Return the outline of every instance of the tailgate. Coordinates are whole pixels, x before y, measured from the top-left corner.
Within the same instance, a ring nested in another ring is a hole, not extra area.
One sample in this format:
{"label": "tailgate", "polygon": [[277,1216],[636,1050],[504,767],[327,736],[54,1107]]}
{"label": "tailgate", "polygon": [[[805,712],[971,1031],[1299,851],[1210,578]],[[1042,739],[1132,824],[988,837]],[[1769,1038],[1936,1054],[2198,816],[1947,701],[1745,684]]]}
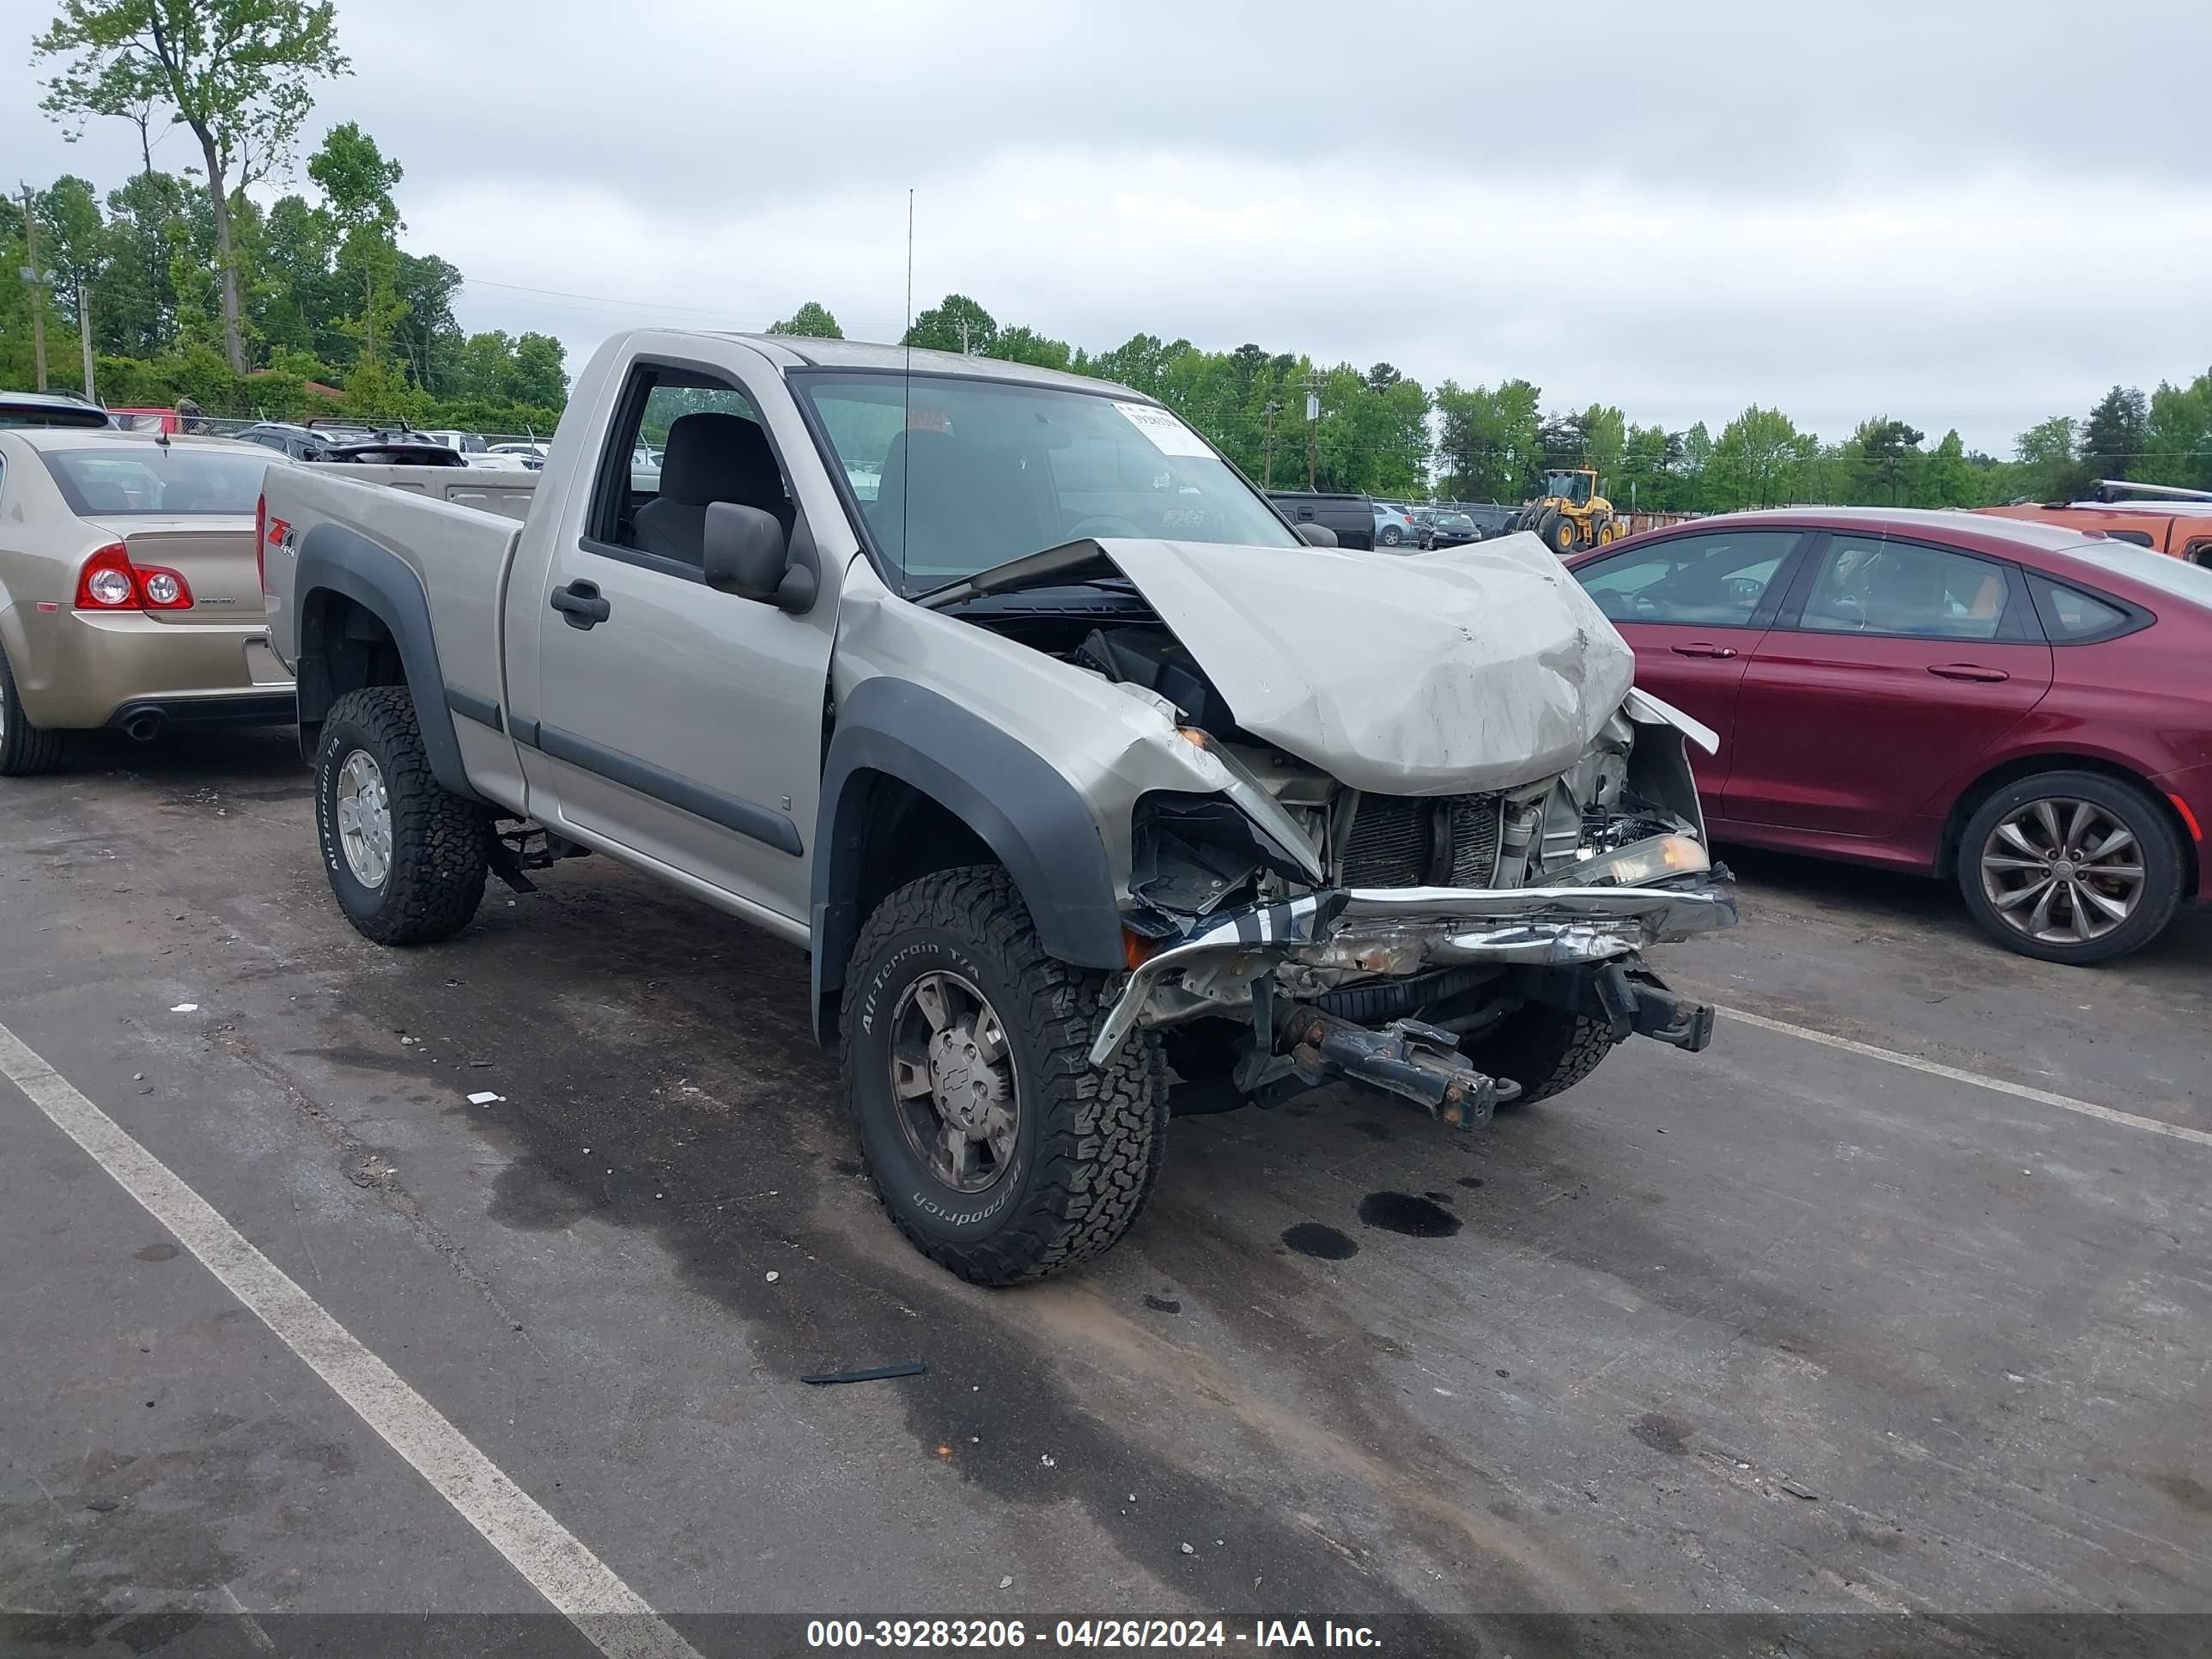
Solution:
{"label": "tailgate", "polygon": [[264,602],[254,561],[254,521],[250,518],[196,516],[173,519],[122,518],[94,521],[124,544],[132,564],[142,570],[165,569],[181,574],[193,600],[190,607],[149,609],[147,617],[168,626],[252,624],[262,620]]}

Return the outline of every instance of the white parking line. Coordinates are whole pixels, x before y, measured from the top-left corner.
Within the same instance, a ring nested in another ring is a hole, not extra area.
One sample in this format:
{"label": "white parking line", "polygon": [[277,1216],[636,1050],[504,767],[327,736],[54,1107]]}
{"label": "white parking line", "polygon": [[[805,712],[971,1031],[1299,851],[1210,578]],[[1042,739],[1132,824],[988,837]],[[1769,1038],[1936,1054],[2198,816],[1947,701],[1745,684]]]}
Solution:
{"label": "white parking line", "polygon": [[1723,1018],[1933,1075],[2115,1123],[2212,1147],[2212,1132],[2167,1122],[1963,1069],[1727,1006],[1716,1007]]}
{"label": "white parking line", "polygon": [[544,1596],[609,1659],[700,1659],[696,1653],[651,1607],[425,1400],[251,1243],[204,1199],[6,1028],[0,1024],[0,1072],[69,1135],[398,1452]]}

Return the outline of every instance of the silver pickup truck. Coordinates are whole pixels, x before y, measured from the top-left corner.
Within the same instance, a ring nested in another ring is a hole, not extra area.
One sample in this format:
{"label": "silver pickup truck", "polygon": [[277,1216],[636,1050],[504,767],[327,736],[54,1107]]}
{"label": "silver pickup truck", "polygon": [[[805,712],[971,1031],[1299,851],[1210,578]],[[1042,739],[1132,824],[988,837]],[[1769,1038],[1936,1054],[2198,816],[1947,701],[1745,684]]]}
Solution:
{"label": "silver pickup truck", "polygon": [[1711,865],[1684,744],[1713,735],[1633,688],[1631,651],[1553,558],[1527,535],[1411,558],[1334,548],[1326,530],[1297,529],[1203,439],[1164,407],[1126,388],[1002,362],[820,340],[640,331],[608,342],[580,375],[542,474],[500,476],[505,513],[448,500],[453,479],[272,468],[257,532],[275,649],[297,675],[301,745],[315,767],[320,847],[338,905],[367,938],[397,946],[443,939],[470,922],[491,872],[526,889],[529,871],[589,851],[615,857],[811,951],[817,1034],[837,1056],[866,1168],[896,1224],[934,1261],[986,1285],[1038,1276],[1105,1249],[1139,1214],[1162,1162],[1170,1112],[1259,1106],[1336,1080],[1403,1100],[1459,1131],[1577,1083],[1632,1034],[1701,1049],[1712,1011],[1668,991],[1642,951],[1734,921],[1726,874]]}

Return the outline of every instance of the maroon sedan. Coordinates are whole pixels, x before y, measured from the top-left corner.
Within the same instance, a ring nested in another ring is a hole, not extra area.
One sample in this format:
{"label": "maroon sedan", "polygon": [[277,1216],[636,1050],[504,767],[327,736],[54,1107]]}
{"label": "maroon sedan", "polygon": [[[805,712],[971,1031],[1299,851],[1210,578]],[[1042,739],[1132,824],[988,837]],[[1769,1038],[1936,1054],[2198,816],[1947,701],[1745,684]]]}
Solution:
{"label": "maroon sedan", "polygon": [[2056,963],[2094,963],[2139,948],[2161,932],[2185,897],[2205,896],[2206,827],[2212,823],[2212,573],[2089,532],[1942,512],[1812,507],[1724,515],[1629,538],[1570,560],[1574,574],[1637,651],[1639,684],[1715,728],[1720,752],[1699,762],[1699,781],[1714,839],[1955,877],[1975,919],[2007,948]]}

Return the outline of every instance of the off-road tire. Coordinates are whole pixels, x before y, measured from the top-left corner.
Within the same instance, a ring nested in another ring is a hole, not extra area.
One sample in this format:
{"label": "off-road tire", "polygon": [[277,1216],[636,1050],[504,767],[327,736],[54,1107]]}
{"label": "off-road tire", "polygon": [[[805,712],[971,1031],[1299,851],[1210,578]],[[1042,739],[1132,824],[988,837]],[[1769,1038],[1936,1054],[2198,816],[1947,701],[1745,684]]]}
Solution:
{"label": "off-road tire", "polygon": [[1528,526],[1548,548],[1553,544],[1553,532],[1561,516],[1557,507],[1549,507],[1535,512]]}
{"label": "off-road tire", "polygon": [[[443,941],[466,926],[479,908],[486,884],[489,820],[486,809],[446,789],[431,770],[411,696],[405,687],[383,686],[349,691],[334,703],[323,726],[316,757],[316,813],[319,840],[327,874],[340,907],[357,932],[379,945],[409,946]],[[337,829],[337,794],[340,769],[356,750],[365,750],[383,775],[392,819],[392,858],[382,884],[372,889],[356,878],[344,856]]]}
{"label": "off-road tire", "polygon": [[[1066,964],[1045,953],[1027,908],[1007,873],[995,866],[969,866],[925,877],[890,894],[860,929],[848,967],[841,1013],[842,1080],[865,1169],[891,1221],[921,1253],[970,1282],[994,1287],[1043,1277],[1102,1254],[1127,1231],[1148,1201],[1166,1149],[1168,1087],[1157,1037],[1133,1032],[1104,1069],[1092,1068],[1086,1052],[1098,1029],[1108,975]],[[892,1016],[903,989],[924,973],[956,971],[981,990],[1006,1029],[1021,1106],[1016,1157],[1002,1182],[978,1194],[960,1194],[937,1180],[915,1154],[898,1121],[889,1075]]]}
{"label": "off-road tire", "polygon": [[[1969,914],[1993,941],[2021,955],[2065,965],[2093,965],[2127,955],[2155,939],[2172,921],[2183,896],[2187,866],[2180,834],[2160,805],[2143,789],[2105,774],[2056,769],[2027,776],[1999,788],[1981,805],[1960,832],[1955,858],[1957,879]],[[2145,884],[2135,913],[2110,933],[2075,945],[2038,940],[2010,926],[1999,915],[1983,889],[1980,852],[1998,823],[2019,807],[2040,798],[2082,799],[2101,806],[2126,825],[2141,850]]]}
{"label": "off-road tire", "polygon": [[33,726],[25,714],[4,651],[0,651],[0,776],[27,776],[52,771],[61,763],[64,745],[64,734]]}
{"label": "off-road tire", "polygon": [[1598,1067],[1614,1046],[1608,1024],[1545,1005],[1531,1005],[1506,1018],[1500,1024],[1465,1046],[1468,1060],[1482,1072],[1520,1084],[1522,1091],[1513,1101],[1500,1103],[1500,1110],[1513,1109],[1557,1095],[1583,1081]]}
{"label": "off-road tire", "polygon": [[1571,556],[1583,545],[1582,526],[1573,519],[1564,514],[1558,514],[1547,522],[1545,537],[1547,544],[1556,555],[1563,558]]}

